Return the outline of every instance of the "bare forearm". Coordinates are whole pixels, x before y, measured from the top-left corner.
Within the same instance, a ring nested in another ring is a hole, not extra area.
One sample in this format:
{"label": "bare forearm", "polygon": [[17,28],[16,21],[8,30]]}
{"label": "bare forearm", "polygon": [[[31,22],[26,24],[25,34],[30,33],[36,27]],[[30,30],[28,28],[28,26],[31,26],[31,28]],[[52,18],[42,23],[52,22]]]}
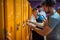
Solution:
{"label": "bare forearm", "polygon": [[30,23],[34,24],[39,27],[43,27],[44,25],[44,23],[32,22]]}
{"label": "bare forearm", "polygon": [[43,36],[44,36],[49,34],[51,29],[46,26],[45,25],[44,30],[42,30],[38,28],[35,27],[37,26],[33,26],[28,24],[30,28],[31,28],[39,34]]}
{"label": "bare forearm", "polygon": [[50,28],[46,27],[45,26],[44,30],[41,30],[35,27],[31,27],[33,30],[34,28],[34,32],[35,31],[39,34],[43,36],[48,35],[50,32]]}

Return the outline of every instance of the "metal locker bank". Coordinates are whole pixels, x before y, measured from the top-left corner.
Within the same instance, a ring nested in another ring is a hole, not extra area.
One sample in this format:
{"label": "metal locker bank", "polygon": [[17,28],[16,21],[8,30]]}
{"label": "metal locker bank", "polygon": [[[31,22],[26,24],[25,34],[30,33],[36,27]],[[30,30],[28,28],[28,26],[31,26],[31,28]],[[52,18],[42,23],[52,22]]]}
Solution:
{"label": "metal locker bank", "polygon": [[[1,9],[0,16],[0,20],[1,18],[0,23],[0,33],[1,31],[0,36],[0,40],[29,40],[30,39],[29,35],[30,37],[30,32],[29,28],[26,23],[27,19],[28,20],[29,17],[28,14],[29,16],[28,11],[32,9],[27,9],[32,7],[28,7],[30,6],[28,1],[26,0],[0,0],[0,11]],[[24,12],[23,13],[23,11],[24,11]]]}

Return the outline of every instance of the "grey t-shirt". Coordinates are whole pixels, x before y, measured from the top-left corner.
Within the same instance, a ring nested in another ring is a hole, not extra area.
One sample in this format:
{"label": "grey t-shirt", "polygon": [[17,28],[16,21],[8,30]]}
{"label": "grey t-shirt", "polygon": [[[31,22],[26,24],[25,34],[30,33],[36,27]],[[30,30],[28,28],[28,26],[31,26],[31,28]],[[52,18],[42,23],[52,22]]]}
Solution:
{"label": "grey t-shirt", "polygon": [[57,12],[53,14],[49,19],[49,27],[53,29],[51,33],[47,35],[47,40],[60,40],[60,17],[58,13]]}

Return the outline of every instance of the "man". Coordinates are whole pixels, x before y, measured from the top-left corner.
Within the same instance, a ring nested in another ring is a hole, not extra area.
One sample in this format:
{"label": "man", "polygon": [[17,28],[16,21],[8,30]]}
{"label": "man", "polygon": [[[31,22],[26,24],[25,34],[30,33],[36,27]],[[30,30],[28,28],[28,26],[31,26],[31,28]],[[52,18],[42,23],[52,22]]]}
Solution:
{"label": "man", "polygon": [[[39,22],[40,20],[40,23],[42,19],[43,20],[46,21],[47,19],[45,11],[44,12],[43,8],[42,4],[41,4],[37,6],[38,12],[38,16],[41,15],[38,19],[41,18],[41,19],[36,21]],[[43,40],[46,40],[46,36],[42,36],[40,35]],[[45,17],[43,18],[40,17]],[[42,29],[43,29],[43,28],[42,27]],[[39,37],[39,36],[38,35],[38,37]]]}
{"label": "man", "polygon": [[[48,23],[45,23],[44,30],[41,30],[34,27],[30,27],[32,28],[38,33],[43,36],[46,35],[47,35],[47,40],[60,40],[60,17],[58,13],[56,12],[54,12],[54,10],[55,0],[45,0],[43,3],[43,5],[45,12],[50,14],[49,17]],[[28,21],[31,23],[36,24],[34,22]]]}
{"label": "man", "polygon": [[42,15],[45,19],[47,19],[45,11],[41,8],[43,8],[42,5],[38,5],[37,7],[38,15]]}
{"label": "man", "polygon": [[[33,9],[33,13],[30,19],[30,21],[32,21],[32,22],[38,22],[37,20],[38,20],[38,12],[36,8],[35,9]],[[32,29],[32,40],[40,40],[41,39],[41,40],[44,40],[43,36],[41,36]],[[42,29],[43,27],[40,27],[43,26],[43,22],[42,23],[38,23],[38,24],[40,24],[40,25],[37,25],[37,26],[31,23],[28,23],[30,25],[37,28]],[[43,18],[40,16],[41,18],[40,19]],[[41,21],[38,21],[41,22]],[[37,24],[37,23],[36,24]]]}
{"label": "man", "polygon": [[[44,22],[40,23],[36,23],[37,22],[36,19],[38,19],[38,14],[38,12],[36,8],[32,10],[33,13],[30,19],[31,22],[35,22],[36,24],[37,25],[32,24],[33,23],[28,24],[35,27],[36,25],[39,27],[44,26]],[[40,18],[39,19],[44,18],[42,17]],[[29,21],[29,20],[28,19],[28,21]],[[27,21],[27,23],[28,23],[28,22]],[[39,24],[41,25],[38,25]]]}

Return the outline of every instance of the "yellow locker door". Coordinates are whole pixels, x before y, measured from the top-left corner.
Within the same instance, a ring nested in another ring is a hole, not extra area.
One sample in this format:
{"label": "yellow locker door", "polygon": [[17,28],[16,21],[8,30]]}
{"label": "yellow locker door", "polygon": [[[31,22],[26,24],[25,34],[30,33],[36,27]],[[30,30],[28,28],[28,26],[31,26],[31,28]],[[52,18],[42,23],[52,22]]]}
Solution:
{"label": "yellow locker door", "polygon": [[[32,14],[32,8],[29,2],[28,4],[28,16],[29,20]],[[30,40],[32,40],[32,32],[30,28],[31,27],[28,27],[29,31],[28,29],[29,39]]]}
{"label": "yellow locker door", "polygon": [[21,37],[21,24],[22,26],[21,21],[21,15],[22,17],[21,8],[22,10],[21,5],[21,1],[23,0],[15,0],[15,18],[16,16],[15,20],[15,24],[16,30],[15,28],[16,36],[16,40],[22,40]]}
{"label": "yellow locker door", "polygon": [[[24,7],[25,3],[24,5],[24,0],[22,0],[22,40],[26,40],[26,34],[25,30],[26,32],[25,28],[24,24],[25,26],[24,16],[25,10],[24,12]],[[25,14],[25,16],[26,16],[26,15]]]}
{"label": "yellow locker door", "polygon": [[[25,21],[25,24],[28,19],[28,1],[26,0],[24,2],[25,6],[24,4],[24,23]],[[29,40],[28,28],[27,24],[23,27],[25,27],[26,39],[27,40]]]}
{"label": "yellow locker door", "polygon": [[31,17],[32,13],[32,8],[30,2],[28,5],[28,11],[29,15],[28,13],[29,19]]}
{"label": "yellow locker door", "polygon": [[4,11],[3,0],[0,0],[0,40],[4,40]]}
{"label": "yellow locker door", "polygon": [[6,2],[5,7],[5,11],[6,23],[6,27],[7,33],[6,37],[10,40],[15,40],[14,37],[14,1],[12,0],[5,0],[5,4]]}
{"label": "yellow locker door", "polygon": [[28,1],[27,0],[23,0],[22,4],[23,2],[22,6],[23,10],[22,8],[22,18],[23,16],[22,21],[23,24],[22,29],[22,40],[29,40],[28,30],[28,26],[27,26],[26,22],[28,19]]}

